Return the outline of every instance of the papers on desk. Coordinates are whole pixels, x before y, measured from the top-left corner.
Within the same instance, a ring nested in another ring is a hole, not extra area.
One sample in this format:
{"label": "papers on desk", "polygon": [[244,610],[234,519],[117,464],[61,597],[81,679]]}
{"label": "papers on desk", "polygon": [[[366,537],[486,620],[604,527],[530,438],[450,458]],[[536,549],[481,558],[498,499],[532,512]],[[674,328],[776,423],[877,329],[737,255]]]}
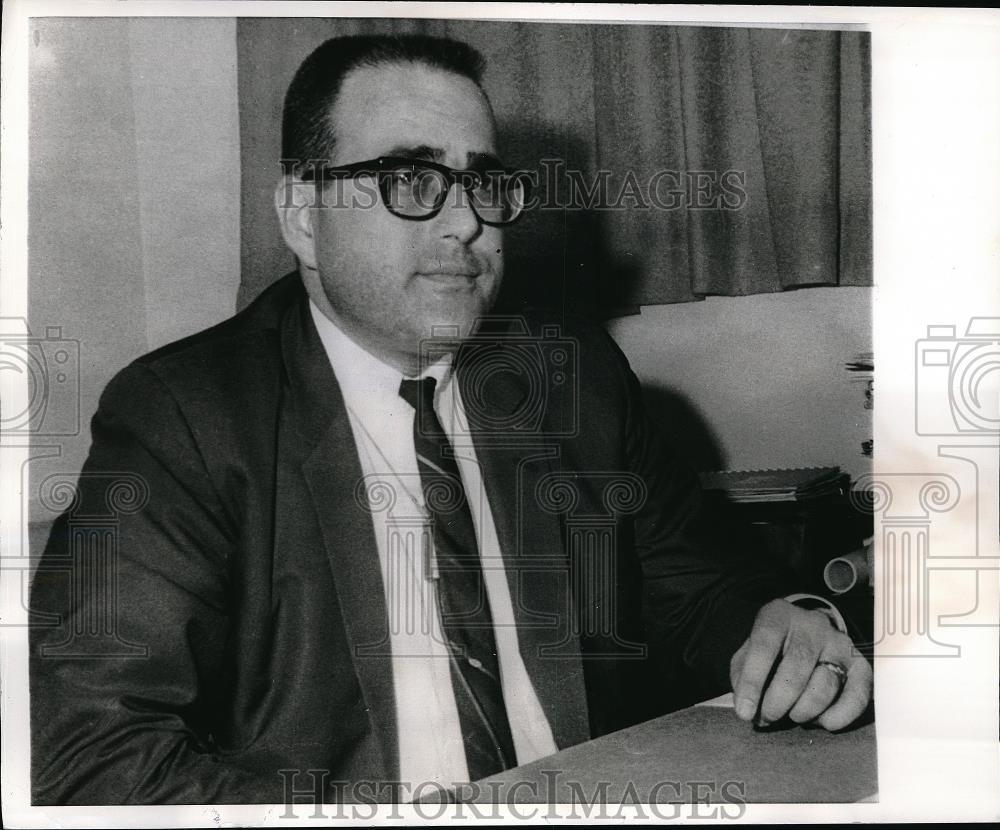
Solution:
{"label": "papers on desk", "polygon": [[859,352],[852,359],[845,364],[845,368],[850,372],[871,374],[874,370],[873,352]]}
{"label": "papers on desk", "polygon": [[[845,365],[846,370],[852,375],[852,381],[859,381],[864,383],[865,387],[864,398],[864,408],[869,410],[873,409],[874,378],[874,369],[873,352],[863,352],[855,355],[853,359]],[[871,458],[873,454],[873,438],[861,442],[862,453],[866,457]]]}
{"label": "papers on desk", "polygon": [[849,477],[836,466],[830,467],[748,470],[706,472],[700,475],[703,489],[722,491],[734,502],[779,502],[802,501],[835,494],[844,494],[849,484]]}
{"label": "papers on desk", "polygon": [[712,699],[695,704],[696,706],[705,707],[731,709],[735,709],[734,696],[733,692],[729,692]]}

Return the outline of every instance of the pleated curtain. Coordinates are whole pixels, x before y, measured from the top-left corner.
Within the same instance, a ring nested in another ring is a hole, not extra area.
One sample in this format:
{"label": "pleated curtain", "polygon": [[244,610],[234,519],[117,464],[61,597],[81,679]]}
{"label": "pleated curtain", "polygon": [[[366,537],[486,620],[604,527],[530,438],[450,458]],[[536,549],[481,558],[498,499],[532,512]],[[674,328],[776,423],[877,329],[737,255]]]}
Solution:
{"label": "pleated curtain", "polygon": [[[295,264],[279,236],[270,197],[280,169],[280,114],[284,92],[301,59],[327,38],[352,33],[420,32],[459,38],[478,48],[488,60],[484,85],[498,118],[501,150],[508,165],[545,173],[562,187],[571,176],[586,189],[602,183],[604,197],[559,206],[550,188],[539,188],[546,200],[509,232],[504,305],[545,304],[604,314],[644,305],[693,301],[712,295],[739,296],[815,286],[871,286],[870,38],[864,31],[383,19],[254,19],[239,20],[237,40],[242,168],[242,306]],[[650,197],[652,182],[658,182],[656,204]]]}

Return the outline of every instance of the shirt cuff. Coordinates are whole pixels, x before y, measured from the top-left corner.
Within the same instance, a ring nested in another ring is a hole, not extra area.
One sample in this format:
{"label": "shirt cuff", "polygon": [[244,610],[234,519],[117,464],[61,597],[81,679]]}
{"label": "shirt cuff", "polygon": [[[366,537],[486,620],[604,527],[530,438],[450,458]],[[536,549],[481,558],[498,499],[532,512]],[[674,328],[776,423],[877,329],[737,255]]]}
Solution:
{"label": "shirt cuff", "polygon": [[796,593],[784,597],[785,600],[800,607],[810,610],[817,610],[826,615],[834,626],[843,634],[848,634],[846,623],[840,612],[829,600],[813,594],[803,593]]}

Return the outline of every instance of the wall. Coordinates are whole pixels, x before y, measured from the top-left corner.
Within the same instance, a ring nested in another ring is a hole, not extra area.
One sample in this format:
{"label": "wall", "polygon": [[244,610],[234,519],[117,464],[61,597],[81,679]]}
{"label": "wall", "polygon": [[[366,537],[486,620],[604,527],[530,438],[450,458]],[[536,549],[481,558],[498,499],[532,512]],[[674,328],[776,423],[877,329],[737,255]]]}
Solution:
{"label": "wall", "polygon": [[[33,484],[53,472],[77,472],[89,446],[88,423],[108,379],[135,356],[230,316],[235,307],[239,280],[240,141],[238,124],[235,21],[223,19],[76,19],[36,21],[30,70],[29,324],[35,333],[60,325],[64,337],[80,341],[79,434],[37,441],[39,451],[56,453],[32,463]],[[868,468],[858,445],[871,435],[861,384],[852,384],[842,365],[858,351],[870,350],[870,289],[837,288],[740,298],[712,298],[700,303],[644,308],[641,315],[612,321],[609,327],[646,385],[651,406],[684,454],[701,467],[748,467],[837,463],[856,474]],[[32,502],[32,519],[51,519]]]}
{"label": "wall", "polygon": [[641,315],[614,319],[607,326],[629,359],[646,390],[649,404],[679,452],[700,468],[742,469],[768,467],[839,465],[855,477],[870,470],[870,460],[862,456],[860,443],[872,437],[871,412],[863,408],[865,386],[843,368],[858,352],[871,351],[871,288],[812,288],[812,289],[736,298],[711,297],[698,303],[643,307]]}
{"label": "wall", "polygon": [[[239,154],[236,81],[235,21],[222,19],[43,18],[34,20],[29,69],[29,329],[39,337],[51,326],[61,327],[63,337],[79,343],[79,385],[64,388],[49,403],[63,419],[78,408],[78,434],[37,438],[35,452],[52,454],[34,463],[30,474],[35,485],[50,473],[79,471],[89,445],[89,423],[100,393],[112,375],[140,354],[230,316],[239,282]],[[40,511],[32,496],[32,518],[51,518]]]}

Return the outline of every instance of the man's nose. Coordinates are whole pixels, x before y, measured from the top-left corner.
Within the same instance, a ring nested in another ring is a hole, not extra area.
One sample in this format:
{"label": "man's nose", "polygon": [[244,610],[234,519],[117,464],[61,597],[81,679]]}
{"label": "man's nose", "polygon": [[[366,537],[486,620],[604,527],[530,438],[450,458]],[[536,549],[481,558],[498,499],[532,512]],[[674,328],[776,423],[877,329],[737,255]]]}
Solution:
{"label": "man's nose", "polygon": [[437,218],[439,228],[444,237],[453,237],[459,241],[465,243],[472,241],[481,231],[481,223],[471,204],[471,197],[465,190],[461,182],[454,182],[449,189],[443,206]]}

